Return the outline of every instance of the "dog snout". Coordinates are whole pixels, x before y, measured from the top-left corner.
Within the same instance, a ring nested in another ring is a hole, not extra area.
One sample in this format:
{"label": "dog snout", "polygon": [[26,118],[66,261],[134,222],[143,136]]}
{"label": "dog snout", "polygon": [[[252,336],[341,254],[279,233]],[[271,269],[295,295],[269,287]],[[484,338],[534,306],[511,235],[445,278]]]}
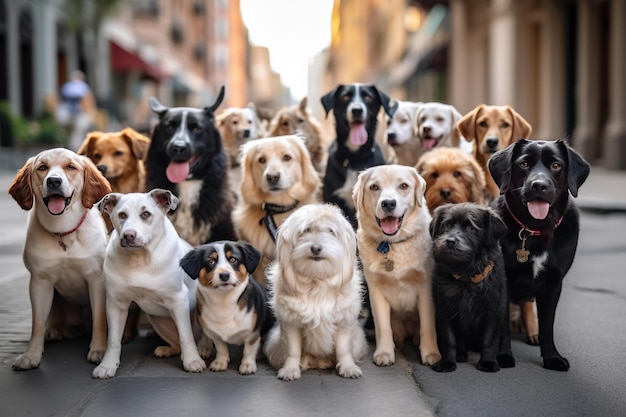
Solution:
{"label": "dog snout", "polygon": [[229,273],[224,271],[225,272],[220,272],[219,275],[218,275],[221,282],[228,282],[230,279],[230,275]]}
{"label": "dog snout", "polygon": [[243,138],[247,138],[246,139],[250,138],[251,134],[251,133],[250,129],[246,129],[242,131],[242,134]]}
{"label": "dog snout", "polygon": [[499,141],[497,137],[491,136],[487,138],[486,139],[486,144],[489,149],[492,150],[496,149],[496,148],[498,145]]}
{"label": "dog snout", "polygon": [[316,256],[320,255],[320,254],[322,251],[322,246],[319,244],[312,244],[310,248],[312,254]]}
{"label": "dog snout", "polygon": [[445,241],[446,247],[450,249],[455,247],[457,242],[457,241],[456,237],[450,235],[446,237]]}
{"label": "dog snout", "polygon": [[444,188],[440,190],[440,196],[444,199],[448,199],[451,195],[451,190],[447,188]]}
{"label": "dog snout", "polygon": [[46,179],[46,186],[49,188],[54,189],[59,188],[62,184],[62,178],[57,176],[51,176]]}
{"label": "dog snout", "polygon": [[104,175],[106,175],[107,169],[107,167],[108,166],[100,164],[102,165],[97,165],[97,169]]}
{"label": "dog snout", "polygon": [[397,204],[395,199],[386,199],[381,202],[381,207],[385,212],[389,213],[394,211],[395,209]]}
{"label": "dog snout", "polygon": [[363,109],[360,107],[353,107],[351,111],[352,111],[352,115],[356,117],[361,117],[363,114]]}
{"label": "dog snout", "polygon": [[279,182],[281,177],[279,172],[275,171],[271,171],[266,174],[266,179],[268,183],[272,186],[276,186]]}
{"label": "dog snout", "polygon": [[124,247],[128,247],[135,246],[136,242],[137,235],[136,231],[132,230],[127,230],[122,233],[121,246]]}
{"label": "dog snout", "polygon": [[544,179],[536,179],[531,182],[531,190],[535,192],[541,193],[545,193],[548,191],[549,187],[549,183]]}
{"label": "dog snout", "polygon": [[432,129],[430,126],[424,125],[422,128],[424,133],[430,133]]}
{"label": "dog snout", "polygon": [[389,143],[394,143],[396,140],[397,136],[395,132],[391,132],[391,131],[387,133],[387,138]]}

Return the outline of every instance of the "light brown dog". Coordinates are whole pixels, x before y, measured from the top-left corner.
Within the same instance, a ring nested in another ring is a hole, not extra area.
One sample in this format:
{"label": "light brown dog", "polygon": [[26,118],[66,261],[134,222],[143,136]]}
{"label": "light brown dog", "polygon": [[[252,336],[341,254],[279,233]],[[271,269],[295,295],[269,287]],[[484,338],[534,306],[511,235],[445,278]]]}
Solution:
{"label": "light brown dog", "polygon": [[423,102],[398,101],[396,110],[392,117],[381,112],[385,121],[381,125],[384,129],[384,141],[386,145],[392,147],[397,159],[396,163],[407,166],[414,166],[423,152],[421,144],[417,134],[417,113]]}
{"label": "light brown dog", "polygon": [[126,128],[118,132],[105,132],[95,131],[89,133],[77,152],[80,155],[84,155],[91,159],[109,182],[113,192],[125,193],[145,191],[145,170],[143,162],[150,144],[150,138],[143,135],[131,128]]}
{"label": "light brown dog", "polygon": [[274,259],[276,250],[275,239],[277,229],[295,209],[305,204],[318,203],[318,191],[321,182],[302,139],[295,135],[264,138],[246,143],[242,149],[242,159],[240,191],[240,198],[232,217],[239,239],[249,242],[262,252],[260,264],[254,272],[255,279],[265,285],[265,269],[270,261]]}
{"label": "light brown dog", "polygon": [[528,138],[532,132],[532,126],[510,106],[497,106],[481,104],[462,117],[457,126],[458,131],[467,141],[474,142],[474,156],[483,170],[487,184],[487,189],[492,198],[499,196],[499,189],[488,170],[487,163],[490,156],[497,151],[505,148],[519,138]]}
{"label": "light brown dog", "polygon": [[425,196],[428,208],[432,212],[437,207],[446,203],[474,202],[480,204],[486,205],[486,183],[484,174],[481,168],[472,156],[458,148],[437,148],[422,155],[416,164],[416,168],[421,176],[426,180],[426,189]]}
{"label": "light brown dog", "polygon": [[240,147],[248,141],[265,137],[267,133],[256,111],[256,106],[250,102],[246,108],[228,108],[218,115],[216,117],[217,124],[221,134],[224,146],[230,158],[231,166],[239,166],[241,162],[240,159]]}
{"label": "light brown dog", "polygon": [[387,366],[395,363],[395,349],[401,349],[405,339],[410,336],[415,344],[419,346],[422,363],[432,365],[441,359],[437,344],[431,275],[433,270],[432,241],[429,232],[431,216],[424,200],[425,182],[415,168],[398,165],[383,165],[370,168],[360,173],[352,196],[357,211],[358,227],[357,232],[358,248],[368,288],[375,328],[376,346],[373,359],[378,366]]}
{"label": "light brown dog", "polygon": [[298,134],[303,136],[313,164],[318,173],[322,174],[325,173],[325,168],[328,156],[327,151],[329,144],[329,139],[325,134],[321,123],[312,115],[307,106],[307,97],[304,97],[298,105],[283,108],[279,110],[270,122],[269,131],[269,136],[278,136]]}

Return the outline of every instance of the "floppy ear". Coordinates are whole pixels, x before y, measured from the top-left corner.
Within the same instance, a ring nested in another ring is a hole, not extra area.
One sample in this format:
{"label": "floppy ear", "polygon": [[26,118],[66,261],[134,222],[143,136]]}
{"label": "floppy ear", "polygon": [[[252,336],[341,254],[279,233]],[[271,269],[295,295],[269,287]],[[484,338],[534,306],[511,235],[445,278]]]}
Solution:
{"label": "floppy ear", "polygon": [[243,241],[236,242],[241,250],[244,256],[244,264],[248,272],[251,274],[255,271],[260,261],[261,257],[260,251],[251,244],[247,242]]}
{"label": "floppy ear", "polygon": [[507,227],[503,221],[497,213],[493,210],[489,208],[484,208],[485,215],[485,219],[488,225],[487,234],[488,232],[488,242],[496,242],[507,234]]}
{"label": "floppy ear", "polygon": [[76,152],[77,154],[86,156],[90,157],[93,155],[95,143],[100,136],[101,138],[102,132],[97,131],[89,133],[87,137]]}
{"label": "floppy ear", "polygon": [[189,277],[193,279],[197,279],[201,270],[203,265],[202,262],[203,256],[205,252],[204,247],[199,247],[189,251],[180,259],[179,264],[183,270]]}
{"label": "floppy ear", "polygon": [[343,84],[339,84],[336,88],[336,89],[328,93],[322,97],[321,98],[321,102],[326,114],[326,118],[328,116],[329,112],[333,107],[334,105],[334,101],[336,93],[342,88],[343,88]]}
{"label": "floppy ear", "polygon": [[521,138],[528,139],[532,132],[532,128],[530,124],[518,113],[514,109],[509,106],[505,106],[505,108],[511,115],[512,119],[514,122],[511,141],[515,141]]}
{"label": "floppy ear", "polygon": [[31,183],[31,170],[36,157],[31,157],[18,172],[8,190],[9,194],[15,199],[22,209],[29,210],[33,207],[33,191]]}
{"label": "floppy ear", "polygon": [[169,108],[163,105],[154,97],[150,97],[149,102],[150,107],[153,112],[155,113],[161,118],[168,112]]}
{"label": "floppy ear", "polygon": [[352,196],[353,202],[357,212],[357,218],[359,213],[359,212],[363,213],[363,203],[364,193],[362,189],[369,178],[371,172],[371,168],[362,171],[358,174],[357,181],[354,186],[352,192]]}
{"label": "floppy ear", "polygon": [[386,113],[389,117],[393,117],[394,113],[395,113],[398,107],[398,103],[395,99],[391,104],[391,99],[383,92],[378,90],[376,86],[370,85],[369,87],[376,91],[382,106]]}
{"label": "floppy ear", "polygon": [[456,126],[459,134],[465,138],[469,142],[476,140],[476,120],[478,115],[484,108],[484,104],[481,104],[465,115],[466,116],[461,117]]}
{"label": "floppy ear", "polygon": [[437,237],[440,233],[440,228],[442,220],[445,215],[445,213],[448,209],[446,204],[445,204],[438,207],[433,211],[432,215],[432,219],[429,225],[429,231],[431,238]]}
{"label": "floppy ear", "polygon": [[422,207],[424,203],[425,197],[424,199],[424,195],[426,188],[426,183],[425,179],[421,176],[415,168],[412,168],[411,171],[414,176],[416,180],[415,195],[415,200],[418,207]]}
{"label": "floppy ear", "polygon": [[177,208],[179,200],[171,191],[163,189],[155,188],[148,193],[155,201],[160,208],[166,213]]}
{"label": "floppy ear", "polygon": [[122,196],[122,193],[109,193],[102,198],[98,203],[97,207],[102,214],[106,214],[110,216],[113,210],[119,201]]}
{"label": "floppy ear", "polygon": [[566,149],[568,160],[568,187],[573,197],[577,197],[579,187],[584,183],[590,172],[590,165],[584,160],[582,156],[564,142],[562,141],[557,141],[558,144]]}
{"label": "floppy ear", "polygon": [[84,169],[84,180],[81,199],[83,207],[90,209],[95,204],[103,198],[106,194],[111,193],[112,190],[109,182],[97,168],[93,162],[88,158],[84,156],[78,156],[81,158]]}
{"label": "floppy ear", "polygon": [[485,198],[486,186],[486,182],[485,175],[483,171],[476,161],[473,156],[467,154],[467,165],[472,173],[472,177],[469,178],[470,182],[470,189],[471,193],[470,197],[472,202],[482,204],[486,203]]}
{"label": "floppy ear", "polygon": [[127,142],[132,151],[134,156],[139,160],[143,160],[147,154],[150,144],[150,138],[143,135],[131,128],[126,128],[121,131],[122,136]]}
{"label": "floppy ear", "polygon": [[457,126],[458,122],[462,119],[462,116],[457,109],[453,105],[449,105],[451,116],[451,127],[450,125],[451,133],[451,140],[453,147],[459,147],[460,141],[460,135]]}
{"label": "floppy ear", "polygon": [[255,141],[249,141],[242,145],[241,146],[240,158],[241,162],[241,176],[242,180],[240,184],[240,191],[245,200],[249,201],[252,203],[262,203],[263,198],[260,191],[260,187],[256,183],[256,179],[253,170],[253,166],[255,153]]}
{"label": "floppy ear", "polygon": [[498,186],[500,190],[500,194],[504,194],[509,190],[511,175],[511,167],[513,150],[516,145],[517,147],[517,141],[504,149],[497,151],[489,158],[488,163],[489,172],[490,172],[495,182]]}
{"label": "floppy ear", "polygon": [[222,85],[220,89],[217,97],[213,105],[204,108],[205,115],[208,111],[208,113],[214,114],[217,109],[223,100],[224,99],[225,91],[225,87]]}
{"label": "floppy ear", "polygon": [[319,176],[313,164],[308,150],[306,147],[305,142],[306,138],[303,136],[299,136],[293,141],[298,143],[296,145],[299,150],[300,156],[300,164],[302,171],[302,182],[306,190],[313,192],[317,190],[321,183]]}

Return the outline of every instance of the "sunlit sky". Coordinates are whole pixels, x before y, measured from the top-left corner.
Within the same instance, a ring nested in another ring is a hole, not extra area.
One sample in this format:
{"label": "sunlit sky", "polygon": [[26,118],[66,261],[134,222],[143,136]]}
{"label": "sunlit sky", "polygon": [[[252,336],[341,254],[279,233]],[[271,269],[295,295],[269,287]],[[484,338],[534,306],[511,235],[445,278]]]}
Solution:
{"label": "sunlit sky", "polygon": [[244,23],[248,29],[251,43],[258,46],[264,46],[269,49],[271,65],[274,70],[280,74],[283,84],[289,87],[295,99],[299,100],[307,94],[308,70],[308,63],[315,54],[330,45],[331,31],[331,19],[333,0],[240,0],[242,16]]}

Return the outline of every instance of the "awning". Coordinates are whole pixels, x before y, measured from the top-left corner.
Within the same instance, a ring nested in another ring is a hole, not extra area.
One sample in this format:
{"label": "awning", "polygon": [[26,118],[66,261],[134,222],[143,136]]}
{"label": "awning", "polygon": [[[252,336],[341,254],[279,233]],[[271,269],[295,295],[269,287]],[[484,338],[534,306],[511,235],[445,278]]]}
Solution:
{"label": "awning", "polygon": [[149,63],[145,60],[136,52],[127,50],[113,41],[110,41],[110,57],[112,69],[115,72],[127,72],[135,70],[140,72],[145,77],[158,81],[159,81],[168,75],[157,65]]}

